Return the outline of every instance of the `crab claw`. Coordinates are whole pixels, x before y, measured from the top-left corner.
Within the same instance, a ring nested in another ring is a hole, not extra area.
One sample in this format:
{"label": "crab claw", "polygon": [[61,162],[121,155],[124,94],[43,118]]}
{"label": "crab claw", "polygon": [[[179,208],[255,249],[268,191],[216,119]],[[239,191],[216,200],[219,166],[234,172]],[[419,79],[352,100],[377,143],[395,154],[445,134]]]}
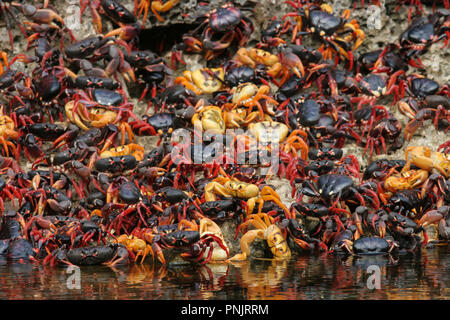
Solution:
{"label": "crab claw", "polygon": [[137,36],[139,30],[139,26],[135,24],[136,25],[125,25],[119,28],[113,30],[108,33],[104,36],[106,38],[114,36],[118,36],[119,39],[125,41],[129,41],[133,39]]}
{"label": "crab claw", "polygon": [[[17,61],[27,64],[29,63],[38,61],[37,57],[33,56],[28,56],[24,54],[18,54],[18,55],[12,58],[9,64],[11,65]],[[8,56],[3,56],[4,53],[6,55],[6,53],[2,52],[2,58],[5,62],[5,66],[8,66],[7,61],[7,57]],[[0,71],[0,75],[2,72],[2,68]],[[0,66],[1,68],[1,63]]]}
{"label": "crab claw", "polygon": [[32,186],[34,190],[37,190],[39,186],[40,182],[40,175],[38,174],[34,176],[32,180]]}
{"label": "crab claw", "polygon": [[167,171],[166,169],[157,167],[152,167],[148,168],[142,168],[138,170],[146,177],[149,178],[156,178],[156,177],[164,175]]}
{"label": "crab claw", "polygon": [[305,73],[304,67],[301,60],[300,59],[297,55],[291,52],[283,52],[280,54],[281,62],[282,64],[287,66],[288,67],[300,78],[304,77]]}
{"label": "crab claw", "polygon": [[203,41],[203,48],[214,52],[223,50],[229,47],[235,36],[235,33],[231,31],[222,36],[221,40],[215,41],[211,41],[209,37],[208,36],[208,32],[205,36],[205,38]]}
{"label": "crab claw", "polygon": [[434,168],[438,170],[444,177],[448,177],[449,173],[445,170],[447,169],[441,165],[438,160],[433,159],[433,158],[420,155],[418,155],[413,158],[413,164],[425,170],[430,171]]}
{"label": "crab claw", "polygon": [[16,2],[12,2],[11,5],[15,6],[20,8],[24,14],[26,16],[35,22],[41,24],[53,25],[53,21],[57,21],[64,26],[65,22],[61,16],[60,16],[54,11],[50,9],[38,9],[34,6],[29,4],[21,4]]}
{"label": "crab claw", "polygon": [[405,127],[405,140],[406,140],[410,141],[414,134],[417,130],[422,124],[422,123],[423,122],[416,119],[412,119]]}
{"label": "crab claw", "polygon": [[349,253],[353,253],[353,242],[351,240],[345,239],[346,240],[342,240],[342,244],[340,244],[339,248],[343,249]]}
{"label": "crab claw", "polygon": [[360,216],[356,213],[358,212],[354,212],[353,217],[353,221],[354,219],[355,224],[360,235],[363,235],[364,233],[362,228],[362,224]]}
{"label": "crab claw", "polygon": [[306,250],[311,248],[311,247],[306,241],[299,239],[294,239],[295,243],[301,247],[301,248]]}
{"label": "crab claw", "polygon": [[423,215],[419,221],[419,226],[426,227],[426,226],[434,224],[438,222],[444,217],[441,212],[440,212],[437,210],[432,210]]}
{"label": "crab claw", "polygon": [[177,50],[172,50],[171,59],[171,61],[172,69],[176,69],[175,65],[176,61],[177,61],[185,65],[186,65],[186,63],[182,58],[182,56],[181,51]]}
{"label": "crab claw", "polygon": [[[104,33],[102,31],[102,21],[100,15],[97,10],[90,9],[91,13],[92,20],[96,33],[100,34]],[[84,10],[82,6],[81,8],[80,17],[80,22],[81,24],[82,15]]]}
{"label": "crab claw", "polygon": [[[180,0],[170,0],[164,3],[163,1],[152,1],[151,4],[151,9],[154,14],[159,21],[162,22],[165,20],[159,15],[159,12],[166,12],[173,8],[179,1]],[[145,2],[147,1],[143,1],[140,3]]]}
{"label": "crab claw", "polygon": [[450,228],[448,227],[447,226],[445,220],[441,219],[438,225],[438,231],[441,236],[446,239],[448,239],[450,236]]}
{"label": "crab claw", "polygon": [[381,238],[384,238],[386,235],[386,222],[385,224],[383,220],[380,220],[380,222],[378,222],[378,233]]}
{"label": "crab claw", "polygon": [[400,101],[397,102],[398,107],[400,111],[410,119],[414,119],[415,115],[415,114],[410,105],[405,101],[400,100]]}
{"label": "crab claw", "polygon": [[365,34],[359,27],[356,23],[351,22],[345,24],[344,27],[346,27],[352,30],[353,32],[353,37],[357,39],[356,40],[353,46],[352,50],[354,51],[363,43],[365,38]]}
{"label": "crab claw", "polygon": [[[6,52],[2,51],[0,51],[0,58],[5,66],[6,67],[8,67],[8,56]],[[3,72],[3,67],[1,63],[0,64],[0,76]],[[11,61],[11,65],[16,58],[14,57]],[[23,56],[27,57],[27,56],[23,54],[19,54],[18,56]]]}
{"label": "crab claw", "polygon": [[77,174],[79,176],[83,178],[87,178],[90,176],[91,172],[91,171],[89,168],[79,161],[74,160],[70,163],[72,167]]}
{"label": "crab claw", "polygon": [[48,199],[47,202],[52,210],[56,211],[57,212],[62,213],[66,212],[71,208],[72,204],[70,200],[66,200],[59,202],[53,199]]}
{"label": "crab claw", "polygon": [[155,243],[153,243],[151,247],[152,247],[153,253],[155,253],[158,260],[159,261],[164,265],[166,265],[166,261],[164,255],[160,246]]}
{"label": "crab claw", "polygon": [[195,52],[199,52],[198,53],[202,52],[203,48],[202,42],[193,37],[189,36],[183,36],[183,43],[190,49]]}
{"label": "crab claw", "polygon": [[133,69],[130,64],[126,61],[125,60],[119,68],[119,70],[122,75],[125,79],[125,80],[129,82],[131,81],[135,82],[136,80],[135,75]]}

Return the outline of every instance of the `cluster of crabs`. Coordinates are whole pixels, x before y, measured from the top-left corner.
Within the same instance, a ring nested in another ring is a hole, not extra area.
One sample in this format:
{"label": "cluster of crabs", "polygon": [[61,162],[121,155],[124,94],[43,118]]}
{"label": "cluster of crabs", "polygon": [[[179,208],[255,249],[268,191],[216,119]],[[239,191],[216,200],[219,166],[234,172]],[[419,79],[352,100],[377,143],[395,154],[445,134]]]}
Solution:
{"label": "cluster of crabs", "polygon": [[[0,255],[15,261],[85,265],[106,264],[111,266],[149,259],[166,265],[169,253],[195,263],[243,261],[252,255],[253,241],[261,238],[270,258],[289,259],[292,253],[337,252],[348,254],[384,254],[419,250],[423,245],[444,244],[450,237],[450,140],[434,147],[408,146],[404,159],[389,159],[381,157],[401,148],[424,123],[432,122],[436,130],[447,132],[450,127],[450,87],[421,75],[421,57],[434,45],[449,46],[450,12],[446,1],[426,16],[421,10],[421,1],[411,2],[418,10],[398,39],[373,52],[357,52],[366,37],[350,10],[336,12],[323,0],[286,1],[292,11],[266,22],[256,43],[249,45],[255,27],[248,10],[229,3],[213,8],[202,2],[202,14],[196,14],[196,26],[182,35],[180,43],[173,45],[169,59],[156,52],[140,49],[142,33],[150,8],[158,20],[180,1],[136,1],[133,13],[117,0],[80,0],[81,14],[89,7],[96,33],[81,40],[68,28],[49,0],[37,5],[2,0],[0,11],[8,28],[17,20],[28,45],[26,51],[9,57],[3,51],[0,72],[0,173]],[[344,156],[343,147],[353,142],[369,159],[369,165],[363,169],[354,154]],[[270,181],[281,178],[292,190],[290,205],[282,198]],[[202,55],[207,66],[186,71],[186,56]],[[138,143],[144,135],[157,137],[158,144],[149,149]],[[275,170],[264,170],[270,165],[261,160],[263,154],[277,154]],[[138,101],[129,97],[129,87],[139,91],[139,103],[146,103],[145,113],[137,110]],[[410,119],[405,128],[394,115],[396,108]],[[192,139],[180,141],[172,138],[179,128]],[[241,151],[232,153],[210,147],[215,143],[226,141],[221,147]],[[235,226],[233,235],[222,233],[224,224]],[[239,239],[240,251],[230,245],[233,239]],[[215,138],[196,140],[208,131]],[[236,160],[238,153],[245,158],[244,164]],[[200,162],[188,158],[187,154],[200,157]],[[105,20],[112,30],[105,32]],[[249,147],[258,144],[257,153]]]}

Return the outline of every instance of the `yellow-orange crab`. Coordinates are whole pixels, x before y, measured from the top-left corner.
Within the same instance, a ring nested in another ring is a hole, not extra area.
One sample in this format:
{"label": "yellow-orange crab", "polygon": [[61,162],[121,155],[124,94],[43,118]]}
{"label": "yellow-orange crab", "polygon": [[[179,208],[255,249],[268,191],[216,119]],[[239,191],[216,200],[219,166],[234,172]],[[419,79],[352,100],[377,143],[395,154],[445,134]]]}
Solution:
{"label": "yellow-orange crab", "polygon": [[[307,134],[305,131],[298,129],[294,130],[287,136],[289,129],[285,124],[274,121],[261,121],[263,122],[250,123],[249,128],[250,132],[256,137],[257,141],[270,146],[271,143],[281,144],[279,149],[296,157],[300,149],[301,152],[301,159],[306,160],[309,148],[305,141],[307,138]],[[274,140],[275,137],[279,139]]]}
{"label": "yellow-orange crab", "polygon": [[[223,108],[228,110],[232,110],[238,107],[245,107],[251,109],[254,107],[257,107],[260,113],[260,120],[265,120],[265,114],[274,115],[273,109],[268,107],[268,104],[278,105],[277,101],[267,95],[270,93],[270,89],[268,86],[264,85],[259,86],[259,87],[252,83],[243,83],[238,86],[233,88],[230,92],[233,94],[231,103],[224,104]],[[259,100],[264,99],[266,103],[262,106]]]}
{"label": "yellow-orange crab", "polygon": [[182,76],[176,78],[174,82],[176,84],[181,84],[187,88],[195,92],[197,95],[213,93],[220,90],[222,86],[224,79],[224,72],[222,68],[203,68],[193,71],[185,71]]}
{"label": "yellow-orange crab", "polygon": [[[226,111],[216,106],[196,106],[197,111],[193,116],[191,120],[195,127],[200,129],[203,131],[209,131],[215,133],[224,134],[227,128],[238,128],[250,124],[259,116],[259,112],[248,112],[248,109],[238,108],[230,111]],[[268,115],[265,116],[270,119]]]}
{"label": "yellow-orange crab", "polygon": [[236,58],[238,62],[254,68],[260,63],[269,68],[267,74],[274,78],[283,77],[283,83],[288,77],[291,71],[300,78],[304,76],[305,72],[304,67],[300,59],[296,56],[290,53],[283,55],[281,60],[279,57],[264,50],[255,48],[248,49],[244,48],[240,48],[237,52]]}
{"label": "yellow-orange crab", "polygon": [[270,76],[275,77],[281,72],[282,66],[280,60],[277,56],[270,53],[264,50],[255,48],[248,49],[244,48],[240,48],[236,54],[236,59],[237,61],[254,69],[258,64],[262,64],[269,68],[267,72]]}
{"label": "yellow-orange crab", "polygon": [[[2,51],[0,51],[0,75],[2,75],[5,67],[8,67],[8,57],[6,52]],[[3,61],[3,65],[2,63]]]}
{"label": "yellow-orange crab", "polygon": [[273,201],[289,215],[289,211],[282,202],[278,194],[269,186],[265,186],[260,190],[258,186],[254,184],[244,182],[234,178],[219,176],[205,186],[205,201],[216,201],[216,195],[218,195],[229,198],[230,197],[235,197],[243,199],[247,199],[247,213],[251,214],[256,204],[259,203],[258,212],[261,212],[265,201]]}
{"label": "yellow-orange crab", "polygon": [[422,169],[429,171],[429,172],[435,169],[441,173],[444,177],[448,178],[450,174],[450,161],[449,156],[443,153],[439,152],[432,152],[429,148],[422,146],[411,146],[406,149],[405,156],[407,163],[405,167],[407,171],[412,164]]}
{"label": "yellow-orange crab", "polygon": [[[228,112],[224,112],[224,116],[227,128],[237,128],[247,126],[255,121],[260,115],[258,111],[250,111],[246,108],[236,108]],[[271,121],[272,119],[268,114],[264,114],[264,121]]]}
{"label": "yellow-orange crab", "polygon": [[[445,177],[448,178],[450,171],[450,160],[446,154],[439,152],[432,152],[429,148],[422,146],[409,146],[405,152],[405,158],[407,162],[400,173],[388,177],[384,182],[384,187],[386,191],[393,193],[402,190],[415,188],[423,184],[426,185],[430,174],[434,168]],[[420,168],[419,170],[410,169],[411,165],[412,164]],[[383,197],[389,196],[389,194],[382,194]],[[426,189],[423,189],[422,193],[424,193]]]}
{"label": "yellow-orange crab", "polygon": [[101,158],[105,158],[117,156],[132,155],[136,158],[137,161],[141,161],[144,157],[144,147],[134,143],[133,143],[125,145],[121,146],[120,146],[101,152],[100,155]]}
{"label": "yellow-orange crab", "polygon": [[[109,124],[114,124],[117,120],[117,112],[103,108],[88,108],[83,104],[79,102],[77,106],[73,100],[66,103],[65,108],[66,115],[69,121],[76,124],[77,126],[86,131],[90,129],[87,125],[97,128],[101,128]],[[130,126],[126,121],[122,121],[118,124],[121,134],[121,144],[124,145],[125,141],[125,134],[127,134],[130,141],[132,143],[135,139],[134,135]],[[103,149],[102,151],[104,151],[111,145],[110,141]]]}
{"label": "yellow-orange crab", "polygon": [[226,125],[222,110],[216,106],[204,106],[201,110],[194,114],[191,120],[192,124],[197,128],[201,129],[203,131],[208,131],[221,134],[225,133]]}
{"label": "yellow-orange crab", "polygon": [[[225,261],[228,257],[229,248],[225,241],[224,237],[220,228],[215,222],[210,219],[205,217],[205,218],[200,219],[199,225],[186,220],[181,220],[179,224],[179,230],[185,226],[189,229],[194,231],[198,231],[201,239],[207,237],[211,237],[215,238],[219,241],[221,245],[219,245],[217,241],[213,242],[212,252],[211,256],[208,260],[208,262],[216,262]],[[209,254],[209,248],[203,254],[204,260]]]}
{"label": "yellow-orange crab", "polygon": [[8,145],[12,149],[15,154],[16,152],[16,146],[12,142],[7,140],[8,138],[17,139],[19,135],[20,134],[16,131],[15,130],[15,125],[13,120],[8,116],[4,114],[3,105],[0,108],[0,144],[4,147],[4,151],[7,157],[8,155],[9,157]]}
{"label": "yellow-orange crab", "polygon": [[127,235],[123,234],[116,238],[116,243],[123,244],[129,250],[134,253],[135,253],[135,260],[136,262],[140,255],[142,258],[140,262],[142,264],[147,256],[147,255],[151,254],[153,257],[153,251],[150,245],[149,245],[143,240],[138,238],[131,235]]}
{"label": "yellow-orange crab", "polygon": [[134,12],[135,16],[139,16],[143,13],[144,14],[143,19],[143,26],[147,18],[149,6],[156,17],[161,23],[165,20],[159,15],[159,12],[167,12],[173,8],[180,0],[169,0],[165,2],[162,0],[140,0],[138,4],[138,0],[135,0],[135,8]]}
{"label": "yellow-orange crab", "polygon": [[90,128],[86,125],[91,125],[99,128],[104,126],[109,123],[111,123],[117,118],[117,113],[113,111],[100,108],[92,108],[88,109],[84,104],[80,103],[79,102],[77,107],[75,101],[69,101],[65,106],[66,115],[69,120],[70,121],[75,124],[83,130],[88,131]]}
{"label": "yellow-orange crab", "polygon": [[229,259],[229,261],[245,261],[250,255],[250,244],[257,238],[266,240],[269,247],[275,259],[280,260],[289,259],[292,255],[286,240],[279,227],[274,224],[274,219],[265,213],[259,213],[257,214],[249,215],[244,223],[240,227],[241,229],[252,225],[257,229],[247,231],[240,239],[240,244],[241,252]]}
{"label": "yellow-orange crab", "polygon": [[394,193],[403,190],[412,189],[420,185],[426,181],[428,177],[428,171],[424,170],[411,170],[403,171],[398,174],[393,175],[387,178],[384,182],[384,188],[388,191]]}

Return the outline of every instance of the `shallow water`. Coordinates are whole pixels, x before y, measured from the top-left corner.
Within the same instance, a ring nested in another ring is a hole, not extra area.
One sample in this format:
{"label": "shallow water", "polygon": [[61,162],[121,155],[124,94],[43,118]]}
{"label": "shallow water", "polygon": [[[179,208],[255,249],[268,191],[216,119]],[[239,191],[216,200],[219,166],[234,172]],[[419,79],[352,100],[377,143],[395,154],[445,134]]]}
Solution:
{"label": "shallow water", "polygon": [[[391,257],[387,256],[339,257],[331,254],[300,256],[294,257],[288,262],[279,262],[255,259],[244,263],[234,264],[217,264],[198,267],[188,265],[151,268],[153,264],[133,265],[112,269],[108,267],[80,267],[80,289],[68,287],[67,283],[75,273],[70,272],[64,267],[52,267],[35,264],[0,264],[0,299],[276,299],[286,300],[295,299],[449,299],[450,250],[447,246],[431,249],[423,249],[422,252]],[[368,289],[367,282],[373,283],[369,277],[374,273],[366,268],[373,265],[378,266],[380,271],[380,289]]]}

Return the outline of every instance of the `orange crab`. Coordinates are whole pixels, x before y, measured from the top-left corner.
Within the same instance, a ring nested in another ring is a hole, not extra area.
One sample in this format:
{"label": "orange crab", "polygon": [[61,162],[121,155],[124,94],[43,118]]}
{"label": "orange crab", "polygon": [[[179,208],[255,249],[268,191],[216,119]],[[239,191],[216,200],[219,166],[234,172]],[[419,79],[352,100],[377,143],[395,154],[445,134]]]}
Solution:
{"label": "orange crab", "polygon": [[236,178],[232,178],[221,176],[219,176],[205,186],[205,201],[216,201],[216,194],[225,197],[235,197],[243,199],[247,199],[247,212],[248,214],[252,213],[254,208],[257,203],[259,203],[258,212],[261,212],[263,205],[265,201],[273,201],[288,214],[290,214],[290,212],[282,202],[278,194],[269,186],[265,186],[260,190],[257,185],[241,181]]}
{"label": "orange crab", "polygon": [[10,146],[13,151],[13,153],[16,153],[16,146],[12,142],[7,140],[8,138],[17,139],[19,135],[19,134],[15,129],[15,125],[13,120],[8,116],[4,114],[3,104],[0,108],[0,144],[3,145],[6,156],[9,156],[8,146],[9,148]]}
{"label": "orange crab", "polygon": [[181,84],[187,88],[193,91],[198,95],[213,93],[220,90],[222,88],[222,84],[224,80],[224,72],[222,68],[203,68],[193,71],[185,71],[182,76],[176,78],[173,84]]}
{"label": "orange crab", "polygon": [[237,254],[227,261],[245,261],[250,255],[250,244],[257,238],[266,240],[269,247],[274,257],[274,259],[279,260],[289,259],[291,256],[291,252],[285,238],[282,233],[281,229],[275,224],[273,218],[265,213],[263,213],[249,215],[244,223],[240,225],[240,229],[244,228],[250,225],[254,226],[256,229],[247,231],[241,238],[240,247],[242,252]]}
{"label": "orange crab", "polygon": [[[72,100],[65,104],[65,109],[68,120],[75,124],[83,130],[87,131],[90,129],[87,125],[97,128],[101,128],[109,124],[115,124],[117,120],[117,112],[103,108],[88,108],[82,103],[78,103],[78,105]],[[135,141],[135,137],[129,124],[125,121],[121,121],[118,125],[121,133],[121,144],[125,145],[125,134],[127,134],[130,141],[131,142]],[[110,140],[104,147],[102,151],[105,151],[111,144]]]}
{"label": "orange crab", "polygon": [[[434,168],[436,170],[446,178],[449,176],[450,170],[450,160],[446,154],[439,152],[432,152],[429,148],[422,146],[411,146],[406,149],[405,158],[407,162],[400,173],[388,177],[384,182],[384,188],[389,192],[396,192],[402,190],[415,188],[423,184],[426,186],[429,182],[428,176]],[[411,164],[421,168],[417,170],[410,170]],[[384,196],[389,196],[385,194]]]}
{"label": "orange crab", "polygon": [[[309,149],[306,143],[307,135],[305,131],[298,129],[294,130],[288,135],[289,129],[285,124],[274,121],[261,121],[263,122],[250,123],[249,128],[250,132],[256,137],[257,141],[264,144],[279,143],[280,145],[280,149],[287,153],[291,154],[292,156],[296,157],[299,151],[301,151],[301,158],[306,161]],[[274,135],[279,139],[277,141],[273,141]]]}
{"label": "orange crab", "polygon": [[[233,88],[230,92],[233,94],[231,103],[227,103],[222,107],[228,110],[232,110],[238,107],[245,107],[250,109],[256,106],[260,113],[260,120],[264,120],[266,113],[270,115],[274,115],[274,111],[268,107],[268,103],[277,106],[278,102],[269,96],[270,90],[269,86],[265,85],[262,85],[259,87],[252,83],[243,83],[238,86]],[[266,103],[262,106],[260,102],[258,102],[262,99],[264,99]]]}
{"label": "orange crab", "polygon": [[134,143],[131,143],[126,145],[120,146],[101,152],[100,155],[101,158],[105,158],[117,156],[132,155],[136,158],[137,162],[143,160],[144,156],[144,147]]}
{"label": "orange crab", "polygon": [[449,156],[443,153],[439,152],[432,152],[429,148],[422,146],[411,146],[406,149],[405,156],[407,163],[405,166],[407,171],[412,164],[424,170],[429,171],[435,169],[441,173],[444,177],[448,178],[450,174],[450,161]]}
{"label": "orange crab", "polygon": [[398,174],[388,177],[384,182],[384,187],[387,191],[395,193],[395,192],[403,190],[412,189],[420,185],[426,181],[428,177],[428,172],[425,170],[411,170],[403,171]]}
{"label": "orange crab", "polygon": [[[225,261],[229,256],[229,248],[225,240],[221,229],[215,222],[210,219],[205,217],[201,219],[198,226],[195,222],[193,222],[186,220],[181,220],[178,225],[180,230],[187,227],[185,230],[199,231],[200,239],[211,237],[217,239],[209,250],[214,250],[208,260],[207,257],[209,255],[209,251],[205,250],[202,256],[203,259],[207,259],[208,263]],[[181,255],[183,257],[188,257],[190,256],[189,252]]]}
{"label": "orange crab", "polygon": [[[195,128],[197,128],[203,131],[207,131],[224,134],[227,128],[238,128],[250,124],[259,116],[258,112],[248,112],[248,109],[240,108],[229,111],[224,111],[220,108],[216,106],[210,106],[196,105],[196,112],[192,117],[191,121]],[[269,119],[268,115],[264,115]]]}
{"label": "orange crab", "polygon": [[129,250],[136,254],[135,256],[135,260],[136,262],[140,255],[142,258],[140,262],[142,264],[147,256],[147,255],[151,254],[153,257],[153,251],[150,245],[149,245],[143,240],[138,238],[131,235],[130,236],[123,234],[116,238],[116,243],[122,244]]}
{"label": "orange crab", "polygon": [[301,79],[305,74],[304,67],[300,58],[291,52],[284,52],[279,57],[264,50],[255,48],[248,49],[244,48],[240,48],[237,53],[236,57],[237,61],[250,67],[255,68],[257,64],[262,64],[269,68],[267,74],[274,78],[281,77],[282,79],[280,84],[283,84],[288,78],[291,71]]}
{"label": "orange crab", "polygon": [[[2,51],[0,51],[0,75],[2,75],[4,71],[4,68],[8,67],[8,57],[6,52]],[[2,63],[3,61],[3,65]]]}
{"label": "orange crab", "polygon": [[135,7],[134,14],[139,17],[143,12],[143,24],[144,26],[148,15],[148,11],[149,7],[160,22],[163,22],[164,20],[159,14],[159,12],[167,12],[173,8],[180,0],[168,0],[166,3],[162,0],[140,0],[138,4],[138,0],[135,0]]}

